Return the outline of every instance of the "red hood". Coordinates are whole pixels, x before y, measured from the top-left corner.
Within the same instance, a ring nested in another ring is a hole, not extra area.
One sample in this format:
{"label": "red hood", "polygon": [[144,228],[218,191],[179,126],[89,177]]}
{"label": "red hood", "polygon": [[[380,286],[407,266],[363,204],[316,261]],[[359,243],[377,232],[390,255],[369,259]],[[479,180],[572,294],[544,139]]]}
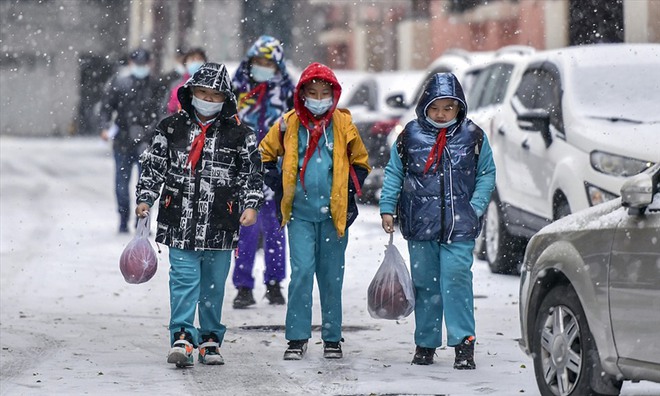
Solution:
{"label": "red hood", "polygon": [[[328,124],[336,107],[341,94],[341,87],[333,71],[328,67],[322,64],[316,62],[309,65],[302,73],[298,83],[294,91],[294,108],[301,122],[306,128],[310,129],[310,121],[315,120],[326,120],[325,124]],[[330,110],[326,113],[320,119],[316,119],[312,113],[304,106],[304,102],[301,91],[304,84],[309,83],[312,79],[328,81],[332,86],[333,90],[333,104]]]}

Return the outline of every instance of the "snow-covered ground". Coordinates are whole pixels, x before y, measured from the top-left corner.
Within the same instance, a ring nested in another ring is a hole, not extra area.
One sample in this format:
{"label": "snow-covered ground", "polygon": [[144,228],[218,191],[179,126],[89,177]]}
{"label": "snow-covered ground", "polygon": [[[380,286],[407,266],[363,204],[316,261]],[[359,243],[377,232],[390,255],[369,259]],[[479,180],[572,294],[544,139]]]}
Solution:
{"label": "snow-covered ground", "polygon": [[[477,326],[476,371],[453,371],[453,348],[438,350],[434,366],[410,366],[413,349],[413,316],[397,322],[371,319],[366,310],[366,289],[382,259],[387,237],[381,230],[377,208],[362,206],[360,216],[350,231],[344,291],[345,359],[328,361],[321,357],[320,331],[314,331],[307,356],[299,362],[281,360],[286,344],[282,330],[254,330],[262,326],[283,326],[286,307],[267,305],[262,284],[255,291],[259,304],[247,310],[233,310],[230,304],[236,292],[229,279],[223,314],[228,329],[222,351],[226,365],[177,369],[165,362],[168,346],[168,260],[165,246],[159,256],[159,269],[153,280],[141,285],[126,284],[118,269],[118,258],[131,236],[118,234],[113,189],[113,162],[109,146],[93,138],[49,139],[23,139],[2,137],[0,141],[1,176],[0,323],[1,362],[0,395],[126,395],[130,394],[171,395],[292,395],[307,394],[340,395],[403,394],[484,395],[539,394],[534,380],[532,361],[518,349],[518,277],[491,274],[483,261],[474,262]],[[660,395],[660,383],[624,384],[623,395]],[[407,259],[406,243],[396,233],[395,243]],[[263,265],[260,258],[255,272],[260,283]],[[320,320],[316,299],[314,324]]]}

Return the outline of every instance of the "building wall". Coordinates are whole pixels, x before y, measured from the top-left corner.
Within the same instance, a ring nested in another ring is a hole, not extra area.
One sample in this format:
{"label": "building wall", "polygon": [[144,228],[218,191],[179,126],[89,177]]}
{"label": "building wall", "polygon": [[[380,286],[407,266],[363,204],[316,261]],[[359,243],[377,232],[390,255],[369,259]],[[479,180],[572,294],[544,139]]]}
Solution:
{"label": "building wall", "polygon": [[118,22],[108,20],[105,15],[112,14],[113,18],[120,17],[123,11],[123,2],[53,0],[48,2],[0,1],[0,30],[2,34],[2,48],[0,52],[0,134],[31,135],[66,135],[74,132],[77,107],[80,99],[79,80],[80,58],[93,54],[112,57],[118,52],[123,18],[117,18]]}

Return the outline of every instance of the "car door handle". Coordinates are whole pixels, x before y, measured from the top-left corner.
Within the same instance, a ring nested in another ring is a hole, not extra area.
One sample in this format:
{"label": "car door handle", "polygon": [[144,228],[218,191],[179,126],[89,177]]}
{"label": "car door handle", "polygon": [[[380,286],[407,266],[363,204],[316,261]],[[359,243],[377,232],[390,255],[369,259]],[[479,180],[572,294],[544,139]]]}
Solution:
{"label": "car door handle", "polygon": [[526,150],[529,150],[530,148],[529,144],[527,139],[526,139],[521,143],[521,147]]}
{"label": "car door handle", "polygon": [[506,133],[504,129],[504,128],[501,127],[497,129],[498,134],[503,136],[507,134]]}

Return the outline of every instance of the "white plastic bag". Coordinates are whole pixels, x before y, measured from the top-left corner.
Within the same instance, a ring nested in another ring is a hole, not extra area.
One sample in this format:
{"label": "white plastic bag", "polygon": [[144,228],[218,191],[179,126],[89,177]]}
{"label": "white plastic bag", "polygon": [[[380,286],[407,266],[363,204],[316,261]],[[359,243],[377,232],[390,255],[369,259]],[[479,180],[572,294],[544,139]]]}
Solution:
{"label": "white plastic bag", "polygon": [[126,282],[132,284],[140,284],[148,281],[155,275],[157,268],[157,254],[148,240],[149,230],[149,216],[139,219],[135,236],[127,245],[121,255],[120,260],[120,270]]}
{"label": "white plastic bag", "polygon": [[412,280],[407,267],[403,258],[396,247],[393,243],[393,234],[390,234],[390,238],[389,243],[386,247],[384,259],[371,282],[368,291],[368,311],[371,317],[379,319],[389,319],[394,320],[406,317],[412,313],[415,305],[414,290]]}

